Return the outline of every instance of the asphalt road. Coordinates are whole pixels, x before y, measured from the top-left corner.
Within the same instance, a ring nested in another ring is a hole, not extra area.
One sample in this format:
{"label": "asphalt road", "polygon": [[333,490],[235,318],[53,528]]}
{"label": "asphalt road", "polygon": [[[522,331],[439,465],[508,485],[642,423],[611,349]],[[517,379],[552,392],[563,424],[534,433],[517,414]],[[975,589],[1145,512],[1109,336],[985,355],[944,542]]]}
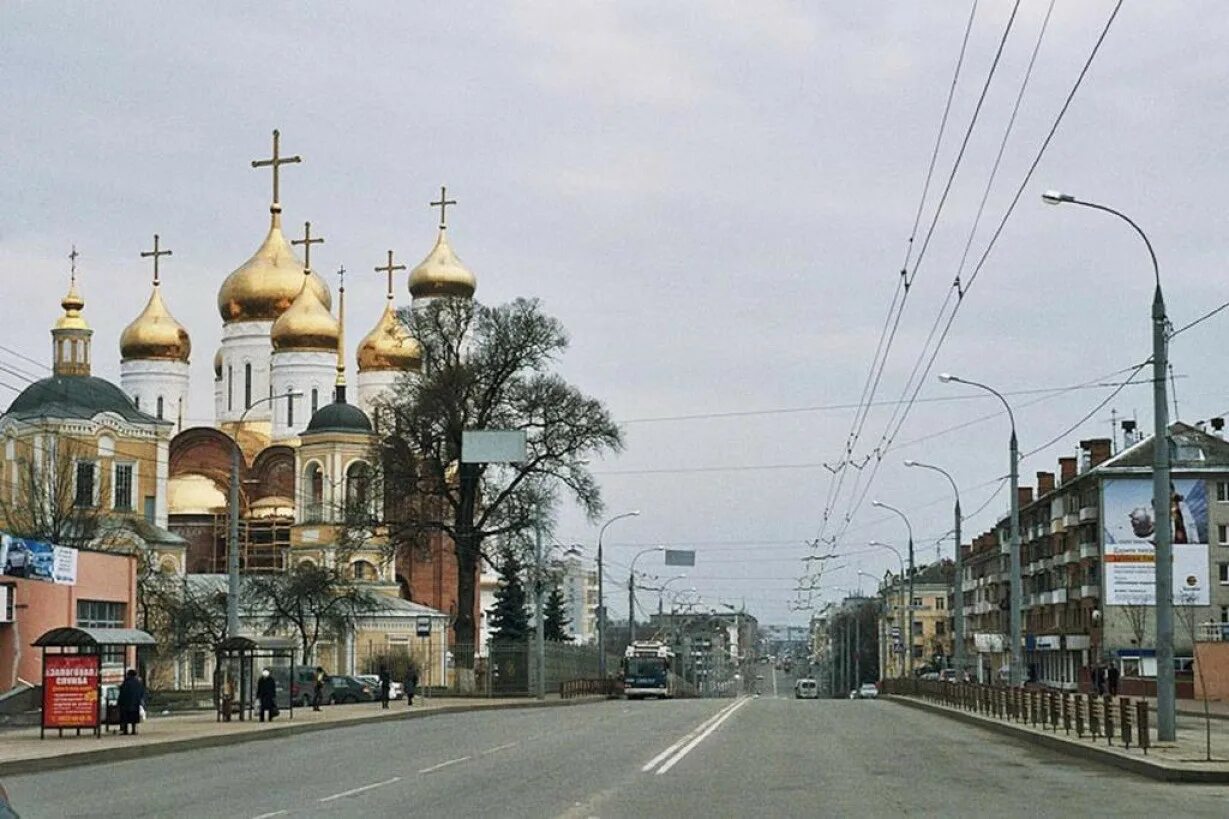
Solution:
{"label": "asphalt road", "polygon": [[1155,783],[1091,763],[1082,763],[930,714],[883,701],[795,700],[781,678],[775,698],[770,690],[757,699],[619,703],[454,715],[328,731],[291,738],[13,778],[5,783],[22,817],[105,816],[245,817],[302,816],[634,817],[985,816],[1226,816],[1229,788]]}

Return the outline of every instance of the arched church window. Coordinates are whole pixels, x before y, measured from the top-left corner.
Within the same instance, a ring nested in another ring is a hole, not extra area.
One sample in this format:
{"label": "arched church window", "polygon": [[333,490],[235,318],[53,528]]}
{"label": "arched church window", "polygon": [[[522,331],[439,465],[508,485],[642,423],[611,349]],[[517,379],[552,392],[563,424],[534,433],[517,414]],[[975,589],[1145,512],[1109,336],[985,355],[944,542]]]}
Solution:
{"label": "arched church window", "polygon": [[363,581],[374,581],[378,579],[376,567],[368,561],[362,560],[356,560],[351,566],[352,575],[354,580]]}
{"label": "arched church window", "polygon": [[252,402],[252,366],[250,362],[244,364],[244,405],[245,409],[251,408]]}
{"label": "arched church window", "polygon": [[346,471],[346,499],[348,513],[352,516],[366,517],[370,512],[369,508],[371,473],[369,465],[362,461],[355,461]]}
{"label": "arched church window", "polygon": [[293,392],[294,388],[289,386],[287,389],[288,396],[286,400],[287,410],[287,427],[293,428],[295,423],[294,412],[294,403],[293,398],[288,395]]}
{"label": "arched church window", "polygon": [[319,464],[314,462],[307,467],[305,475],[305,513],[304,517],[306,522],[318,522],[322,521],[324,477],[323,472]]}
{"label": "arched church window", "polygon": [[233,410],[233,365],[227,365],[227,410],[229,411]]}
{"label": "arched church window", "polygon": [[318,403],[319,391],[317,387],[313,387],[311,391],[311,412],[313,416],[318,408]]}
{"label": "arched church window", "polygon": [[164,416],[164,398],[158,395],[156,403],[156,415],[157,419],[162,420]]}

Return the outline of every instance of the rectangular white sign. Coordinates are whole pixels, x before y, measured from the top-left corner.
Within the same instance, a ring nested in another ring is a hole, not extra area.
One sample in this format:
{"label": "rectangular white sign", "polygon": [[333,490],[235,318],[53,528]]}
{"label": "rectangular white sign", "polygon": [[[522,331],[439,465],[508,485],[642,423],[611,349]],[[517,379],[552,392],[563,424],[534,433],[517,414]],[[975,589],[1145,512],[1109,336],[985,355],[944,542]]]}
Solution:
{"label": "rectangular white sign", "polygon": [[[1103,518],[1105,601],[1107,605],[1155,605],[1155,531],[1152,506],[1152,482],[1149,478],[1107,479],[1103,489]],[[1171,513],[1173,521],[1173,599],[1175,605],[1210,605],[1210,592],[1208,534],[1208,507],[1205,481],[1199,479],[1179,478],[1172,481]]]}
{"label": "rectangular white sign", "polygon": [[462,434],[462,445],[461,462],[466,463],[524,463],[527,457],[527,438],[525,430],[465,430]]}

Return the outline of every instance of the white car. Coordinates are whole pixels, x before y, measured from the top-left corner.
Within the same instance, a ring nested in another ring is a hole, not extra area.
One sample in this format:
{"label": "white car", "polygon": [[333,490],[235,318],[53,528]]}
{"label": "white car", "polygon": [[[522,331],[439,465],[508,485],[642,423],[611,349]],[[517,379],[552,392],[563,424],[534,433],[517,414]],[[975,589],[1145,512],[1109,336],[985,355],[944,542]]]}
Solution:
{"label": "white car", "polygon": [[862,699],[877,699],[879,693],[876,684],[872,683],[864,683],[856,691],[857,698]]}
{"label": "white car", "polygon": [[[377,692],[376,699],[379,699],[378,692],[380,688],[380,680],[378,675],[366,674],[364,675],[354,675],[356,679],[360,680],[372,687],[373,691]],[[403,687],[402,683],[395,681],[390,681],[390,700],[399,700],[403,695]]]}
{"label": "white car", "polygon": [[816,680],[808,678],[797,679],[794,688],[794,694],[796,699],[819,699],[818,686]]}

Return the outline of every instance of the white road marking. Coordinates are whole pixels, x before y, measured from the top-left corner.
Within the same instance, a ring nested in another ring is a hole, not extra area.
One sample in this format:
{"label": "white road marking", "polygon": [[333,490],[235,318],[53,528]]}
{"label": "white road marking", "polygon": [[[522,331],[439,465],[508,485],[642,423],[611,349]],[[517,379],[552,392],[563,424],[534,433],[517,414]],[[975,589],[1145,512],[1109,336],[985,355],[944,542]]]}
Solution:
{"label": "white road marking", "polygon": [[481,751],[482,755],[487,755],[496,753],[500,751],[509,749],[517,746],[520,742],[515,741],[511,742]]}
{"label": "white road marking", "polygon": [[430,773],[455,764],[470,760],[473,757],[467,756],[450,760],[438,764],[418,771],[419,774],[425,774]]}
{"label": "white road marking", "polygon": [[744,699],[740,697],[711,716],[679,740],[652,759],[642,767],[642,772],[650,771],[694,737],[700,733],[738,705]]}
{"label": "white road marking", "polygon": [[287,815],[290,812],[287,810],[282,810],[274,812],[259,815],[253,819],[270,819],[277,816]]}
{"label": "white road marking", "polygon": [[750,700],[742,698],[733,707],[726,710],[719,719],[714,722],[706,729],[680,750],[656,771],[656,775],[661,775],[667,772],[682,759],[701,742],[714,732],[721,724],[732,716],[735,712]]}
{"label": "white road marking", "polygon": [[[318,802],[324,803],[351,796],[400,781],[401,777],[394,777],[388,780],[363,786],[319,799]],[[273,816],[278,814],[269,814]]]}
{"label": "white road marking", "polygon": [[775,663],[772,668],[772,676],[773,692],[774,698],[778,696],[778,686],[776,670]]}

